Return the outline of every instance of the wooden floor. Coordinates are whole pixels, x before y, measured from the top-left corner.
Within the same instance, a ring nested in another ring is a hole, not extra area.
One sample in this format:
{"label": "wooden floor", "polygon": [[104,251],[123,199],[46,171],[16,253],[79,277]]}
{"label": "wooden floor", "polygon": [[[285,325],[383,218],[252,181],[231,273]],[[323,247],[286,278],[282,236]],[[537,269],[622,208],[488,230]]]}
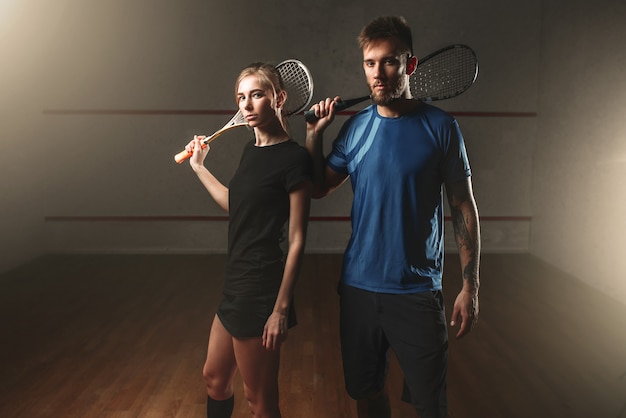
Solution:
{"label": "wooden floor", "polygon": [[[162,256],[66,255],[43,257],[0,277],[0,418],[73,417],[205,417],[205,395],[201,373],[210,322],[220,293],[224,256],[174,255]],[[482,263],[481,316],[477,329],[461,342],[451,338],[448,398],[452,418],[591,417],[626,418],[626,307],[527,255],[483,255]],[[284,348],[280,380],[282,412],[285,418],[355,417],[355,405],[344,393],[337,335],[337,300],[335,288],[341,260],[339,255],[306,255],[297,291],[298,326],[293,329]],[[456,255],[450,254],[446,262],[445,287],[448,315],[460,285]],[[399,401],[401,374],[393,361],[389,378],[394,417],[415,417],[410,408]],[[238,378],[234,418],[249,416]]]}

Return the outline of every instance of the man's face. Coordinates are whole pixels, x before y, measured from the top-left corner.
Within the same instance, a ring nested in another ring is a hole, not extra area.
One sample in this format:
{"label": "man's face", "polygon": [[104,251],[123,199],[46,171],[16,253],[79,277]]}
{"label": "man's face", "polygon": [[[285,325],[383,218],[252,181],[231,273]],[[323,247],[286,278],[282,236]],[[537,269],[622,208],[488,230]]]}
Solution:
{"label": "man's face", "polygon": [[380,39],[372,42],[363,49],[363,66],[372,99],[378,105],[385,106],[397,99],[404,96],[408,89],[408,78],[406,74],[407,55],[401,55],[397,53],[397,42],[393,39]]}

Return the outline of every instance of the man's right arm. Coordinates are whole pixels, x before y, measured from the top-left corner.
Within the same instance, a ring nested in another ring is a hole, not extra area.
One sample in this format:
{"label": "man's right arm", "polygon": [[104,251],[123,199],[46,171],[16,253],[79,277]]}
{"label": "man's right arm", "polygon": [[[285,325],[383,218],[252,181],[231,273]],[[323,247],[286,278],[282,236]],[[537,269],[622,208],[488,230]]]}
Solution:
{"label": "man's right arm", "polygon": [[344,183],[349,178],[347,174],[338,173],[328,166],[323,151],[323,133],[326,128],[334,120],[334,107],[339,98],[332,99],[329,98],[314,105],[311,109],[315,112],[319,119],[313,122],[307,122],[307,126],[305,146],[312,158],[313,162],[313,184],[312,197],[318,199],[326,196]]}

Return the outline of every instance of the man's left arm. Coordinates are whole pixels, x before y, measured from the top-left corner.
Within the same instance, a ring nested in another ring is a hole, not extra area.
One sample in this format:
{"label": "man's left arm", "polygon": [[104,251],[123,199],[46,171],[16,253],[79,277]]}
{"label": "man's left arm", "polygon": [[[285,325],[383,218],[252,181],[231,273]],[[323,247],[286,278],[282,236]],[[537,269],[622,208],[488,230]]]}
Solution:
{"label": "man's left arm", "polygon": [[460,327],[455,338],[460,338],[470,332],[476,323],[479,312],[478,292],[480,284],[479,275],[480,251],[480,227],[477,206],[473,194],[471,176],[463,180],[456,182],[446,183],[446,190],[450,208],[456,243],[458,248],[463,279],[463,286],[455,301],[451,321],[451,326],[455,326],[461,319]]}

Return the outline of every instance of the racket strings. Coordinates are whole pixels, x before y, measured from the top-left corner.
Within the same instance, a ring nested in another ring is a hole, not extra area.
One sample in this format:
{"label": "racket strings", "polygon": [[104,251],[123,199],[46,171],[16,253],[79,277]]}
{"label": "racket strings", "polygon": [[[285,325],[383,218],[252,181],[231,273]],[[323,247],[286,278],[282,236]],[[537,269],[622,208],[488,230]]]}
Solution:
{"label": "racket strings", "polygon": [[233,118],[229,124],[230,125],[243,125],[247,124],[247,121],[246,120],[241,112],[242,111],[238,111]]}
{"label": "racket strings", "polygon": [[419,99],[432,100],[453,97],[461,93],[473,83],[477,74],[477,62],[475,54],[468,48],[456,47],[438,54],[432,58],[420,64],[417,69],[415,74],[410,77],[410,88],[413,96]]}
{"label": "racket strings", "polygon": [[312,78],[307,69],[300,63],[294,60],[280,64],[277,68],[283,80],[287,94],[287,100],[284,106],[285,114],[291,115],[300,111],[307,106],[312,98],[313,90]]}
{"label": "racket strings", "polygon": [[244,126],[249,125],[247,121],[241,112],[242,111],[238,111],[229,122],[223,127],[211,135],[206,137],[202,141],[203,144],[209,144],[218,137],[224,132],[235,127],[240,126]]}

